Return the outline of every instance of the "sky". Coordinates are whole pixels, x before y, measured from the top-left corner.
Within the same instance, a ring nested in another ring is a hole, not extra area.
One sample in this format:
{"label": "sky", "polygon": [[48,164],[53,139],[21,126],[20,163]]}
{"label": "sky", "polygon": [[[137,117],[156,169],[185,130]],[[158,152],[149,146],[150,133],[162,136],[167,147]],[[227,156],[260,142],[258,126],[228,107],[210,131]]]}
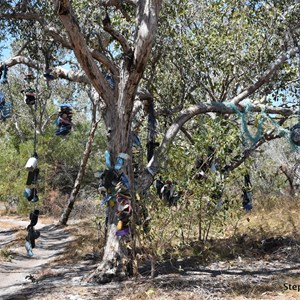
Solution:
{"label": "sky", "polygon": [[[0,60],[1,61],[7,60],[11,55],[11,50],[9,44],[9,42],[7,41],[0,41]],[[3,47],[5,48],[1,49]]]}

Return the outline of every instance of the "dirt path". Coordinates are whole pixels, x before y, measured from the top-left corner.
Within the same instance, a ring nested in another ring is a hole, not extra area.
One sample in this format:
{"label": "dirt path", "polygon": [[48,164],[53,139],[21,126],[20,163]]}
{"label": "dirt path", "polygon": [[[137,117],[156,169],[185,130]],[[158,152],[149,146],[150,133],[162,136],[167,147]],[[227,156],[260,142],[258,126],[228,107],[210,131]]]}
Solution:
{"label": "dirt path", "polygon": [[67,265],[63,261],[57,261],[64,252],[70,249],[69,244],[74,238],[64,228],[39,221],[36,227],[42,234],[36,242],[36,247],[33,251],[34,257],[28,258],[24,245],[24,239],[28,222],[12,217],[0,218],[0,249],[9,249],[12,253],[9,261],[0,261],[0,300],[90,300],[94,299],[125,300],[192,300],[215,299],[233,299],[237,300],[248,299],[300,299],[300,292],[294,290],[284,291],[285,284],[290,285],[300,285],[300,247],[296,246],[280,248],[267,258],[240,258],[229,261],[219,261],[206,266],[199,264],[196,258],[190,258],[157,264],[157,277],[152,280],[149,276],[151,271],[147,267],[139,269],[142,277],[122,282],[114,282],[104,285],[97,285],[89,284],[82,280],[85,275],[96,267],[98,261],[90,255],[81,257],[73,250],[78,262]]}
{"label": "dirt path", "polygon": [[[0,299],[5,298],[19,291],[31,281],[35,278],[37,274],[41,271],[56,258],[63,253],[65,247],[72,238],[65,232],[63,228],[59,228],[54,225],[38,223],[35,228],[39,230],[41,234],[40,238],[36,240],[36,248],[33,249],[33,257],[28,257],[27,252],[24,246],[25,241],[21,238],[26,236],[26,227],[29,223],[29,221],[24,221],[14,218],[1,218],[1,223],[6,225],[8,228],[0,231],[0,248],[2,249],[9,248],[11,253],[10,257],[8,257],[8,261],[0,261]],[[14,243],[16,239],[18,239],[18,244]],[[25,277],[32,275],[31,279]],[[9,246],[13,243],[13,247]]]}

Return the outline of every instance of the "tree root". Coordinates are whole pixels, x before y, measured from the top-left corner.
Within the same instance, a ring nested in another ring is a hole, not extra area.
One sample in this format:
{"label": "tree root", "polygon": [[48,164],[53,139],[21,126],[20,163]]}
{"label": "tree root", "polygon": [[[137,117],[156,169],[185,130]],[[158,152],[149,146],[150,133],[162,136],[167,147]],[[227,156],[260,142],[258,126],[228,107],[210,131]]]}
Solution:
{"label": "tree root", "polygon": [[104,284],[112,282],[119,282],[127,279],[128,277],[125,271],[123,270],[122,265],[120,260],[117,260],[113,262],[111,261],[104,261],[98,266],[96,270],[92,271],[85,279],[85,281],[93,283]]}

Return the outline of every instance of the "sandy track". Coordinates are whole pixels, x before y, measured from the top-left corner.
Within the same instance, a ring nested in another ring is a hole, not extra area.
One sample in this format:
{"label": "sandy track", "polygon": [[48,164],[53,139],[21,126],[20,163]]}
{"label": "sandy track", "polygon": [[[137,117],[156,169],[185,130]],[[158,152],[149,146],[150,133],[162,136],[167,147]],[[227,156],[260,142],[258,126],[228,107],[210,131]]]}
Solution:
{"label": "sandy track", "polygon": [[[53,225],[39,223],[34,227],[40,231],[41,235],[36,241],[36,248],[33,249],[33,257],[28,257],[27,252],[24,246],[25,240],[23,239],[20,240],[20,236],[26,236],[26,227],[29,223],[29,221],[24,221],[13,218],[1,218],[1,224],[5,223],[6,227],[11,227],[8,229],[1,229],[0,234],[0,249],[6,248],[11,250],[12,256],[11,261],[0,261],[0,300],[5,299],[20,291],[29,284],[32,284],[32,280],[25,277],[33,274],[34,277],[45,268],[51,268],[51,261],[58,258],[64,251],[66,246],[72,239],[68,233],[63,228]],[[17,238],[18,244],[15,244]]]}
{"label": "sandy track", "polygon": [[[158,276],[154,279],[149,278],[149,268],[139,268],[143,276],[122,282],[114,282],[104,285],[91,284],[82,280],[90,271],[96,269],[97,261],[90,255],[79,255],[73,247],[75,261],[67,264],[64,260],[53,263],[66,251],[70,251],[69,243],[73,238],[64,228],[50,224],[43,224],[42,220],[35,227],[40,230],[41,236],[36,242],[33,258],[28,258],[24,245],[25,229],[29,222],[13,218],[0,219],[0,249],[7,248],[11,250],[13,255],[11,261],[0,262],[0,300],[113,300],[135,300],[140,299],[163,300],[177,300],[232,299],[236,300],[253,299],[282,299],[300,299],[300,292],[284,291],[285,284],[299,284],[300,270],[300,245],[287,245],[269,254],[269,257],[238,258],[228,261],[217,261],[203,267],[194,257],[177,260],[171,263],[165,262],[157,265]],[[31,273],[38,281],[26,279]]]}

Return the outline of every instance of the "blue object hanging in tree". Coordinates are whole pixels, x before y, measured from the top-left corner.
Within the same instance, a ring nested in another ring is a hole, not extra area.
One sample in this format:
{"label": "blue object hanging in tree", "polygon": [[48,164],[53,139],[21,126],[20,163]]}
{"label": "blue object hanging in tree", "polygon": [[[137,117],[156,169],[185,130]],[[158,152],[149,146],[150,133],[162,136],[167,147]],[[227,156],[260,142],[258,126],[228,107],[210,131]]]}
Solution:
{"label": "blue object hanging in tree", "polygon": [[1,84],[6,84],[8,82],[7,79],[7,73],[8,69],[6,65],[4,64],[1,69],[1,78],[0,80]]}

